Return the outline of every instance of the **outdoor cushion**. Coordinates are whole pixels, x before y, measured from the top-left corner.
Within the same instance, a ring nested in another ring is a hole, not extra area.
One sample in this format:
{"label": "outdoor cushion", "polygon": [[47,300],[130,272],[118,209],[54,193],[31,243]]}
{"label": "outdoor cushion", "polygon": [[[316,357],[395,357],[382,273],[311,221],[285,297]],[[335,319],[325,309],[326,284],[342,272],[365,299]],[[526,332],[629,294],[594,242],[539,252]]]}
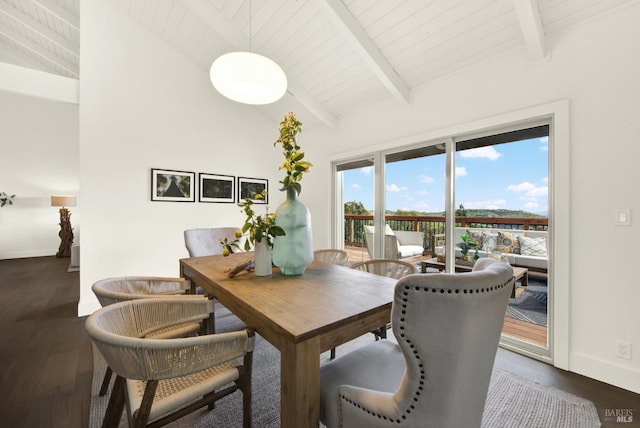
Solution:
{"label": "outdoor cushion", "polygon": [[499,232],[494,232],[484,231],[482,237],[482,249],[486,251],[490,251],[492,247],[494,247],[498,246],[498,238]]}
{"label": "outdoor cushion", "polygon": [[518,236],[524,236],[524,233],[508,232],[504,232],[500,231],[498,235],[498,246],[502,246],[502,252],[509,253],[520,254],[520,246]]}
{"label": "outdoor cushion", "polygon": [[543,237],[533,238],[524,236],[522,237],[519,236],[518,239],[521,248],[520,253],[527,256],[537,256],[546,257],[547,255],[546,239]]}

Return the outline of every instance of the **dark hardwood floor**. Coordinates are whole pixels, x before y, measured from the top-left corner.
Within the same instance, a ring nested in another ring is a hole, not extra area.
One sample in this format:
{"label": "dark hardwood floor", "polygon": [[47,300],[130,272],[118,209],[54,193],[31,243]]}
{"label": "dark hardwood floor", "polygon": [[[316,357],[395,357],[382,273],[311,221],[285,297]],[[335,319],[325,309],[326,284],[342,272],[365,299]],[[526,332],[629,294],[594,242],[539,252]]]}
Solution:
{"label": "dark hardwood floor", "polygon": [[[71,428],[88,426],[92,368],[92,358],[90,342],[84,330],[84,318],[77,318],[77,305],[79,298],[79,274],[66,272],[70,260],[51,257],[0,260],[0,293],[2,305],[0,311],[0,404],[0,427],[58,427]],[[640,427],[640,395],[572,373],[562,371],[551,366],[505,350],[499,349],[496,366],[590,400],[596,405],[603,427]],[[615,418],[607,417],[605,411],[632,410],[634,422],[628,423],[615,422]]]}

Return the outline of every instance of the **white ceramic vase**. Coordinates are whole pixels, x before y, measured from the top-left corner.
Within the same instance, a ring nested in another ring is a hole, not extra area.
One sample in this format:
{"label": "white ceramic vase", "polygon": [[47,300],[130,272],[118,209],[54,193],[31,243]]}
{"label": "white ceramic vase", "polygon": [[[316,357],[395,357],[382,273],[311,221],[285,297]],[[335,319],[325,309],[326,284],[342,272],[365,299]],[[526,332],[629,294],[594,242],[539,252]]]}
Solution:
{"label": "white ceramic vase", "polygon": [[272,274],[272,266],[271,247],[267,243],[267,238],[263,238],[262,242],[255,242],[254,250],[255,252],[255,259],[254,272],[256,276],[267,276]]}

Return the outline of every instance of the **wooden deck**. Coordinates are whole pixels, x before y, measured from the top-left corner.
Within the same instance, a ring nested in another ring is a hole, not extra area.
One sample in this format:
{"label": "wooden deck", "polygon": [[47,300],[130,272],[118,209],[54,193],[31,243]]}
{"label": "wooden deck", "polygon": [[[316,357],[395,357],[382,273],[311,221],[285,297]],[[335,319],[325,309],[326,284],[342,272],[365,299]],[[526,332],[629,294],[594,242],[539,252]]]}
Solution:
{"label": "wooden deck", "polygon": [[[548,331],[547,327],[514,319],[509,317],[505,317],[503,332],[506,335],[538,345],[547,347],[548,335]],[[361,261],[369,260],[369,256],[366,247],[346,247],[345,249],[349,254],[349,264]],[[404,259],[409,262],[416,262],[423,258],[420,256]]]}

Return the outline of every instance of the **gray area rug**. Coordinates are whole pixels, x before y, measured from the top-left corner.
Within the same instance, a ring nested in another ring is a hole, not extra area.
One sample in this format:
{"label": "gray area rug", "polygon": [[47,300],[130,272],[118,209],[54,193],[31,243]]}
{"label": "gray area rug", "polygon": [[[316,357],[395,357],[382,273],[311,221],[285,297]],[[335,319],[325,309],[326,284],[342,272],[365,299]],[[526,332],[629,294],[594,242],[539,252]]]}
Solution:
{"label": "gray area rug", "polygon": [[[538,428],[588,428],[600,426],[596,408],[591,402],[559,390],[540,385],[532,381],[502,370],[494,369],[492,376],[483,419],[482,427],[511,428],[515,427]],[[253,426],[257,428],[279,428],[280,357],[279,351],[258,335],[254,355],[253,390]],[[212,427],[236,428],[242,426],[241,415],[241,395],[236,393],[217,402],[214,410],[210,412],[203,409],[166,426],[175,428]],[[98,394],[106,366],[100,354],[94,349],[94,369],[90,414],[90,428],[99,428],[108,402],[108,395],[100,398]],[[225,309],[216,311],[216,326],[219,332],[243,328],[242,322]],[[357,347],[375,340],[372,334],[368,334],[337,348],[337,357]],[[321,364],[329,360],[329,352],[320,355]],[[123,417],[120,426],[127,427],[126,418]],[[461,402],[461,412],[465,405]]]}
{"label": "gray area rug", "polygon": [[543,326],[547,326],[547,309],[548,303],[547,282],[546,278],[534,278],[530,275],[528,286],[524,291],[515,298],[509,300],[509,304],[507,308],[506,315],[508,317]]}

